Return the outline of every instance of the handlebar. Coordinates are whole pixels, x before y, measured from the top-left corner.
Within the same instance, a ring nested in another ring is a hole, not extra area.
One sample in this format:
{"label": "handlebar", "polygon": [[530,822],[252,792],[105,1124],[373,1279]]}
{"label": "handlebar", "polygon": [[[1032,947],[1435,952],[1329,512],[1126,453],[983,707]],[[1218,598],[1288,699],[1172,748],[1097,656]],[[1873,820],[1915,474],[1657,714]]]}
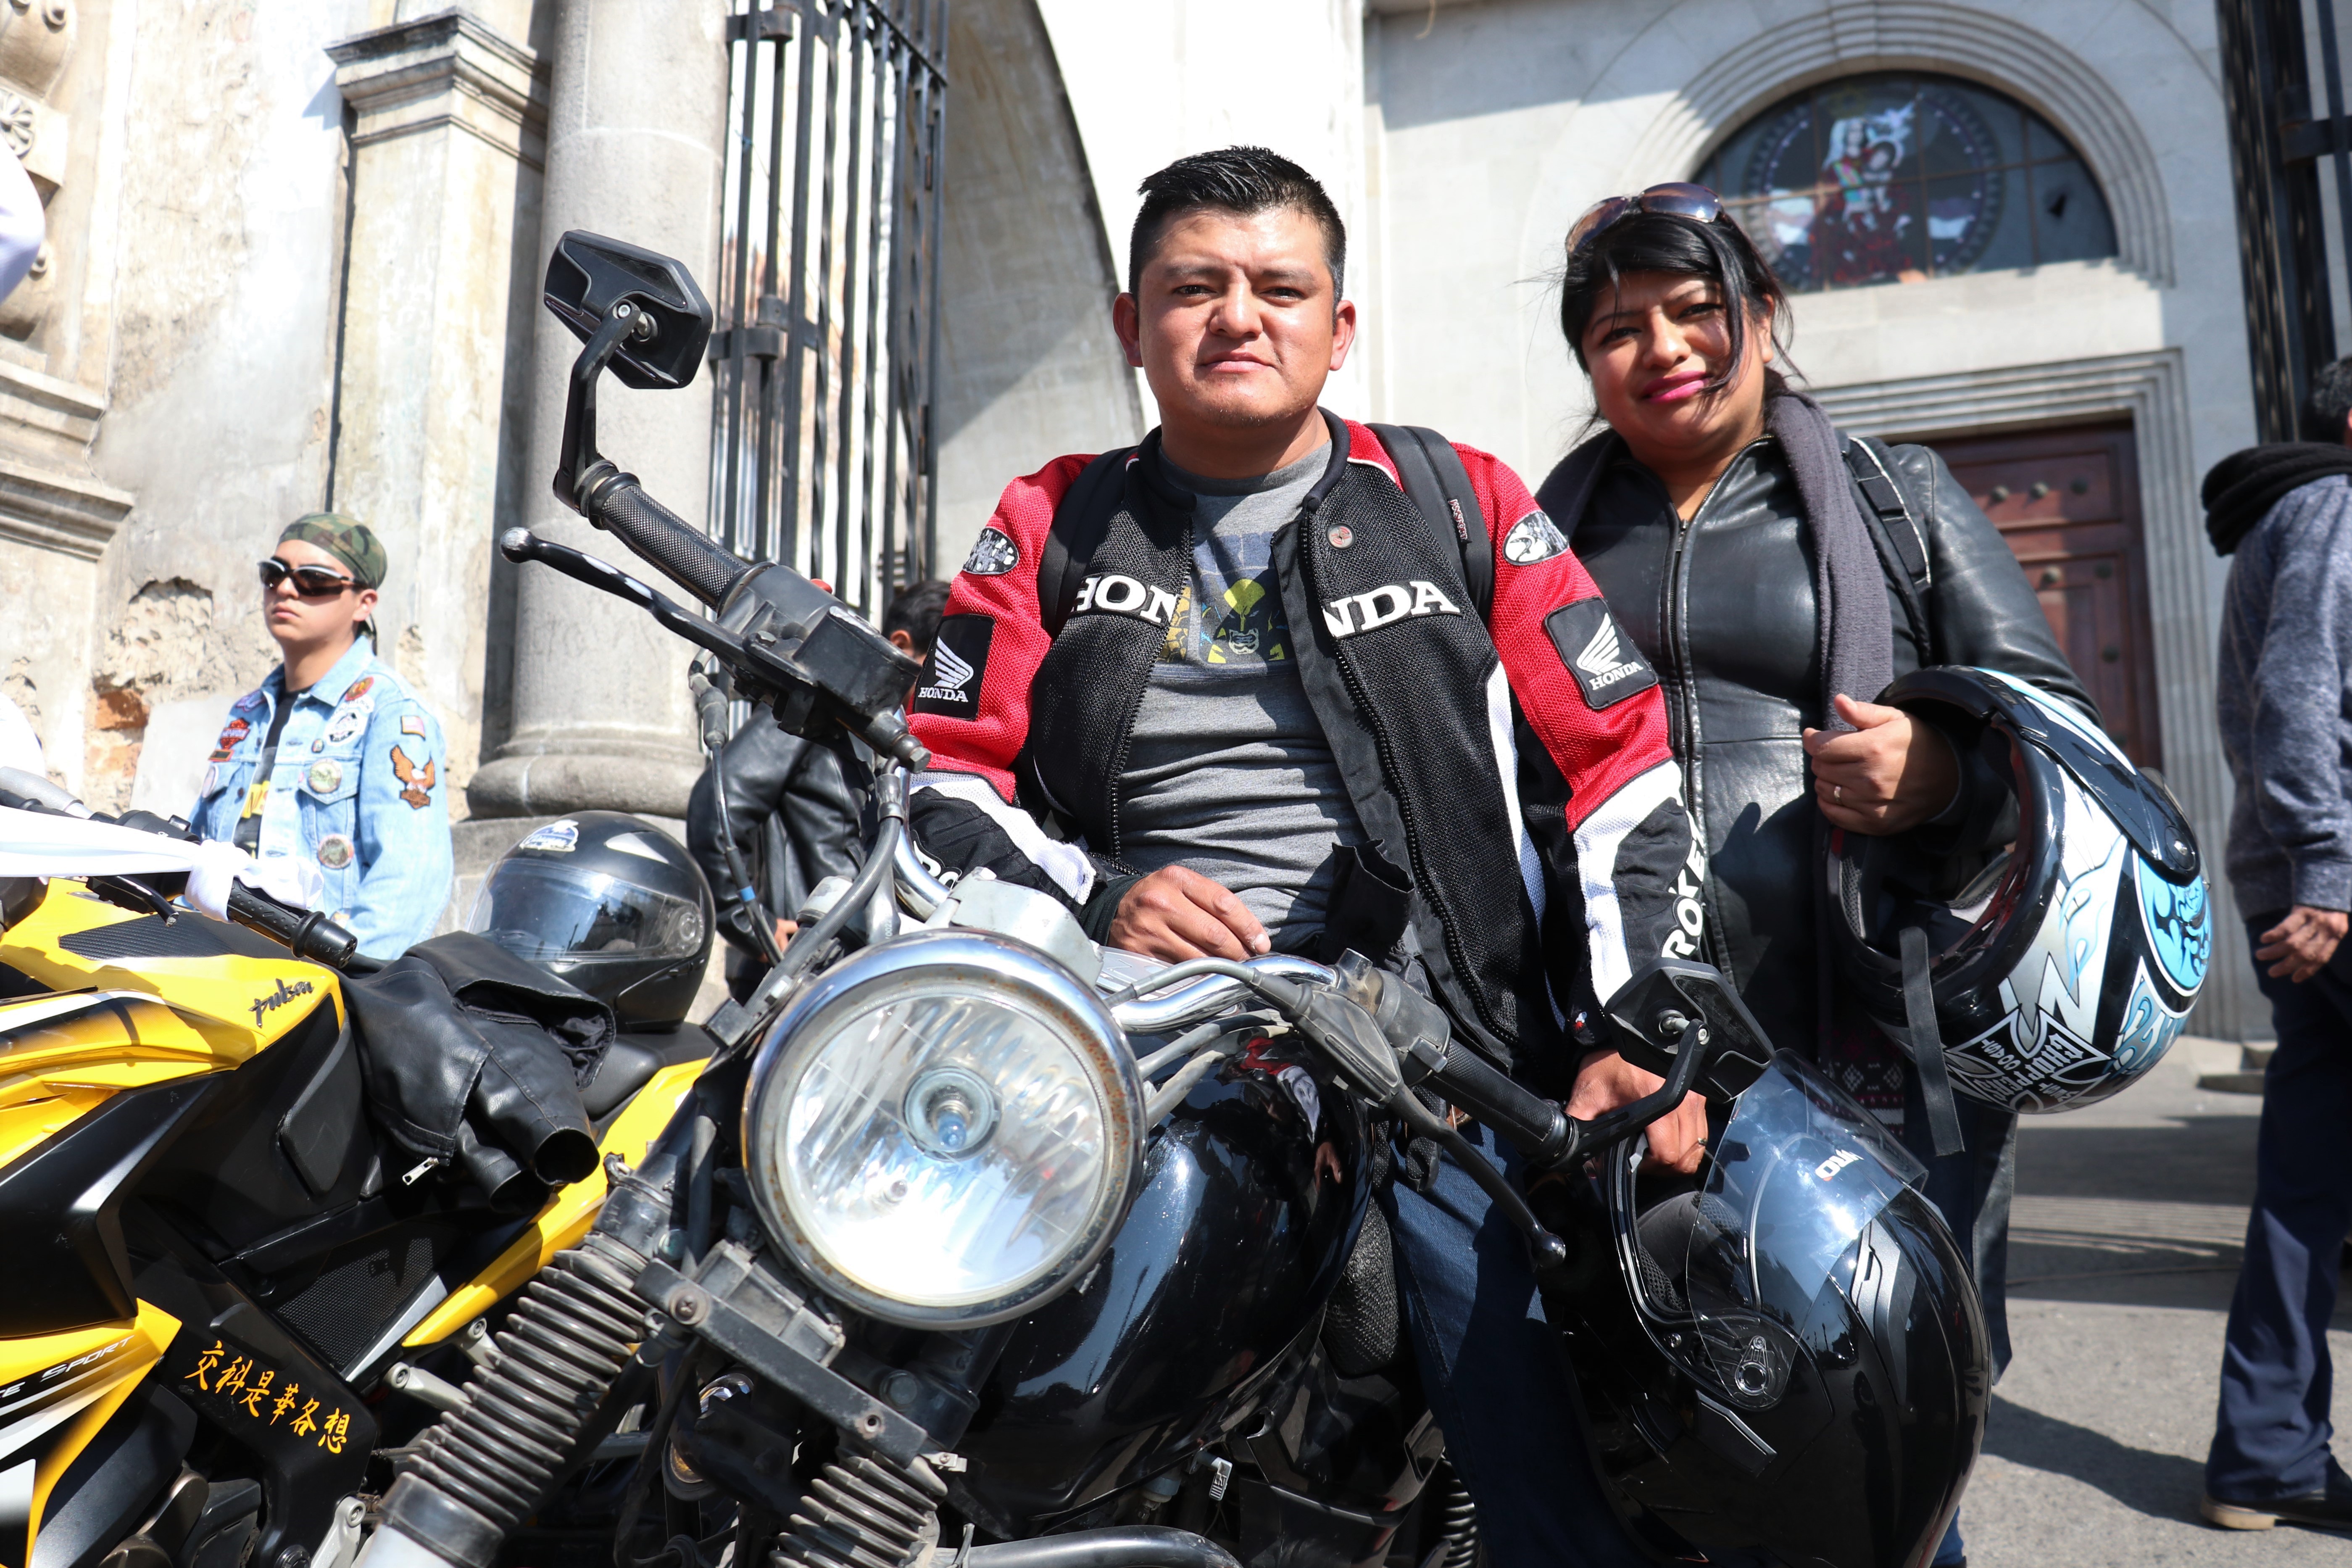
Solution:
{"label": "handlebar", "polygon": [[357,959],[357,936],[322,913],[285,903],[243,882],[232,883],[226,910],[231,920],[288,948],[298,957],[341,971],[367,965],[368,961]]}
{"label": "handlebar", "polygon": [[601,460],[580,479],[581,514],[593,525],[615,535],[632,551],[710,608],[722,607],[735,585],[756,568],[722,549],[655,500],[634,476]]}

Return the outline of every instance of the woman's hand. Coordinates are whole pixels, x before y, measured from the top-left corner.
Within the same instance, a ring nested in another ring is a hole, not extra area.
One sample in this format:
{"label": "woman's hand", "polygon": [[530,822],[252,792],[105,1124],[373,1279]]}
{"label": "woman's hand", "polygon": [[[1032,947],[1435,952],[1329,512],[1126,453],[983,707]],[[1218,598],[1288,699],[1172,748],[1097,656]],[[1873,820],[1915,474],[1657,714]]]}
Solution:
{"label": "woman's hand", "polygon": [[[1580,1066],[1567,1109],[1569,1116],[1587,1121],[1638,1100],[1662,1088],[1664,1079],[1625,1061],[1618,1052],[1612,1049],[1587,1055]],[[1645,1163],[1666,1167],[1686,1174],[1696,1173],[1705,1152],[1708,1131],[1705,1098],[1695,1092],[1647,1129],[1648,1149]]]}
{"label": "woman's hand", "polygon": [[1838,717],[1855,727],[1851,732],[1805,729],[1802,742],[1812,761],[1817,803],[1832,825],[1872,837],[1900,833],[1942,812],[1950,804],[1958,782],[1958,764],[1950,744],[1940,732],[1897,708],[1859,702],[1841,693],[1832,700]]}

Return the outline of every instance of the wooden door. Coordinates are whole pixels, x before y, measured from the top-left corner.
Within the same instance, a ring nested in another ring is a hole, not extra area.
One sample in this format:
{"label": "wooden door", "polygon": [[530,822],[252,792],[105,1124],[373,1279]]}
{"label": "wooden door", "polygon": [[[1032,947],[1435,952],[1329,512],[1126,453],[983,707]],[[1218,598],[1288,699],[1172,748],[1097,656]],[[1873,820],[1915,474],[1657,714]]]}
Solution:
{"label": "wooden door", "polygon": [[1927,439],[2000,531],[2024,569],[2063,651],[2097,704],[2108,732],[2138,765],[2161,768],[2162,755],[2156,701],[2145,550],[2133,430],[2126,422],[2010,434]]}

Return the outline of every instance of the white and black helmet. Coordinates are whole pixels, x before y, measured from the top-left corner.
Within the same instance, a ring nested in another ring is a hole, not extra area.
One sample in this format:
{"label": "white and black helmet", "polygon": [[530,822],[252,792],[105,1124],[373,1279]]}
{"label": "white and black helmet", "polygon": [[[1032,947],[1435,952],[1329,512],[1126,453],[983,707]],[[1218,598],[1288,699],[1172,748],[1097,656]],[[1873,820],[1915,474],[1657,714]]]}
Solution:
{"label": "white and black helmet", "polygon": [[2015,843],[1959,890],[1939,897],[1933,867],[1908,834],[1882,838],[1832,831],[1825,861],[1838,973],[1874,1020],[1899,1042],[1916,1039],[1928,1000],[1952,1090],[2018,1111],[2048,1111],[2103,1100],[2147,1072],[2181,1034],[2207,972],[2213,934],[2197,843],[2177,803],[2160,781],[2137,770],[2097,727],[2064,701],[1997,671],[1943,666],[1902,677],[1879,700],[1914,711],[1933,710],[1941,729],[2015,792]]}

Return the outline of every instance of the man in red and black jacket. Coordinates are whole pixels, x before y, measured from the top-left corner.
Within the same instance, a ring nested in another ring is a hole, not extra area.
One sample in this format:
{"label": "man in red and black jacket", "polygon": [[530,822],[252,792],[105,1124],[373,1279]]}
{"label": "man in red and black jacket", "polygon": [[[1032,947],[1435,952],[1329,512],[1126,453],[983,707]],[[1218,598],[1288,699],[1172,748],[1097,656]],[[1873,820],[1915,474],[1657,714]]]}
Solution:
{"label": "man in red and black jacket", "polygon": [[[910,815],[925,852],[959,873],[979,869],[1058,895],[1104,944],[1168,960],[1288,951],[1330,960],[1348,948],[1410,975],[1443,1003],[1463,1037],[1529,1081],[1575,1089],[1571,1109],[1589,1116],[1658,1082],[1580,1040],[1581,1016],[1653,956],[1696,954],[1695,848],[1654,675],[1611,620],[1597,590],[1516,475],[1486,453],[1434,441],[1404,458],[1437,479],[1438,505],[1417,505],[1381,436],[1317,406],[1355,336],[1354,307],[1340,299],[1345,232],[1324,191],[1304,170],[1259,148],[1184,158],[1145,182],[1115,325],[1159,401],[1163,424],[1133,450],[1060,459],[1010,485],[957,578],[911,711],[934,768],[917,781]],[[1592,1482],[1522,1250],[1475,1242],[1487,1203],[1465,1173],[1442,1163],[1425,1186],[1383,1198],[1423,1377],[1498,1563],[1633,1561],[1633,1552]],[[1690,1169],[1706,1129],[1696,1100],[1653,1130],[1653,1153]],[[1500,1163],[1511,1157],[1475,1125],[1464,1131]]]}

